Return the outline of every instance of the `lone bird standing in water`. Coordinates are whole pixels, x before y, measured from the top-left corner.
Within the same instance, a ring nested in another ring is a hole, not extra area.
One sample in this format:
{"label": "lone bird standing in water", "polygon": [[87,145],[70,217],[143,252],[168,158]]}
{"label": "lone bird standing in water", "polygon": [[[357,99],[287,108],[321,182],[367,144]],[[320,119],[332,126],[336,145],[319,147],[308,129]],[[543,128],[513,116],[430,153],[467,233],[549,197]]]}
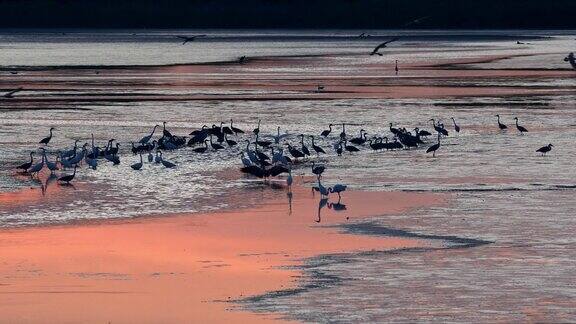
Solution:
{"label": "lone bird standing in water", "polygon": [[431,152],[433,153],[433,157],[435,157],[435,152],[439,149],[441,144],[440,141],[441,136],[439,132],[438,137],[438,142],[435,144],[429,147],[426,151],[426,153],[430,153]]}
{"label": "lone bird standing in water", "polygon": [[50,133],[48,137],[43,138],[39,143],[41,144],[45,144],[45,145],[49,144],[49,143],[51,140],[53,136],[53,130],[55,130],[55,128],[53,127],[50,128]]}
{"label": "lone bird standing in water", "polygon": [[496,116],[497,118],[498,126],[500,130],[506,130],[507,128],[508,127],[504,124],[500,122],[500,116],[498,113]]}
{"label": "lone bird standing in water", "polygon": [[516,126],[519,132],[522,134],[526,132],[528,132],[528,130],[524,127],[519,125],[518,122],[518,117],[516,117],[514,118],[516,122]]}
{"label": "lone bird standing in water", "polygon": [[553,146],[552,144],[548,144],[548,145],[542,147],[535,151],[543,154],[542,155],[542,156],[546,155],[546,153],[550,152]]}

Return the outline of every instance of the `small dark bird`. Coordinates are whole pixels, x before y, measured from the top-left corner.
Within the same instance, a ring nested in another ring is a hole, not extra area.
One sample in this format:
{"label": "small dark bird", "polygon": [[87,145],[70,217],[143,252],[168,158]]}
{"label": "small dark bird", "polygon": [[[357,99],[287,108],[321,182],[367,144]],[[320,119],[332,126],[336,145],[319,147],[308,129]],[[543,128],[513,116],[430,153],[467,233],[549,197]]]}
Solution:
{"label": "small dark bird", "polygon": [[499,129],[502,130],[506,130],[507,128],[507,126],[506,125],[501,123],[500,120],[500,115],[498,114],[495,116],[497,117],[498,125]]}
{"label": "small dark bird", "polygon": [[553,146],[552,144],[548,144],[548,145],[542,147],[535,151],[543,154],[541,155],[543,156],[547,153],[551,151]]}
{"label": "small dark bird", "polygon": [[519,125],[518,122],[518,118],[516,117],[514,118],[516,122],[516,126],[519,132],[522,134],[525,132],[529,132],[528,131],[525,127]]}
{"label": "small dark bird", "polygon": [[205,35],[195,35],[193,36],[175,36],[178,38],[183,40],[182,45],[187,44],[185,43],[191,42],[196,40],[196,38],[203,37],[207,36]]}
{"label": "small dark bird", "polygon": [[398,37],[396,37],[392,39],[382,43],[377,46],[370,54],[371,55],[377,55],[381,56],[384,54],[379,53],[379,50],[382,48],[386,48],[388,44],[399,40],[400,38]]}
{"label": "small dark bird", "polygon": [[53,130],[55,130],[55,129],[53,126],[51,129],[50,127],[50,132],[49,136],[42,139],[39,143],[41,144],[45,144],[45,145],[49,144],[49,143],[51,140],[53,136]]}

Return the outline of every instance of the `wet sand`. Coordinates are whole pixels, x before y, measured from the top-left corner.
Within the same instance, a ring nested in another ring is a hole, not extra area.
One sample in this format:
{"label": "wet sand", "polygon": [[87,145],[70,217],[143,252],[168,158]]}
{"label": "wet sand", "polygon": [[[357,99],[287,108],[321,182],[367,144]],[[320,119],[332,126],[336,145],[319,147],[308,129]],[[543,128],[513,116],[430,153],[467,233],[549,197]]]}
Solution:
{"label": "wet sand", "polygon": [[[0,312],[3,320],[10,322],[41,322],[48,319],[52,322],[131,322],[146,323],[195,321],[200,322],[266,322],[276,320],[278,315],[258,315],[237,310],[229,301],[296,286],[300,271],[280,267],[299,264],[305,258],[327,253],[428,247],[442,245],[439,241],[390,236],[380,237],[345,234],[338,228],[321,226],[355,222],[369,216],[398,214],[418,208],[443,205],[448,197],[440,194],[389,192],[345,192],[341,201],[347,205],[346,211],[337,211],[329,204],[321,210],[321,223],[317,223],[319,198],[308,187],[294,187],[291,210],[285,189],[276,189],[278,198],[253,208],[201,214],[178,215],[60,226],[0,230],[0,274]],[[18,197],[38,198],[29,189]]]}

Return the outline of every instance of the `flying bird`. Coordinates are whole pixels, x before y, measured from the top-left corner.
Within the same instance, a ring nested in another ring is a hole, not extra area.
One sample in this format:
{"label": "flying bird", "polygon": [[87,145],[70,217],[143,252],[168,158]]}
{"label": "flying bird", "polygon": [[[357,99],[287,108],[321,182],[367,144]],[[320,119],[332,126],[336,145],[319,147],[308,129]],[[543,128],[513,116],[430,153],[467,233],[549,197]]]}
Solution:
{"label": "flying bird", "polygon": [[2,96],[5,98],[13,98],[16,93],[21,91],[25,88],[22,87],[19,87],[19,88],[12,90],[11,90]]}
{"label": "flying bird", "polygon": [[195,41],[196,39],[197,38],[204,37],[207,35],[196,35],[192,36],[175,36],[178,38],[183,40],[182,45],[184,45],[189,42]]}
{"label": "flying bird", "polygon": [[371,55],[377,55],[381,56],[384,54],[379,53],[379,50],[382,48],[386,48],[388,44],[399,40],[400,38],[401,37],[396,37],[392,39],[382,43],[377,46],[370,54]]}

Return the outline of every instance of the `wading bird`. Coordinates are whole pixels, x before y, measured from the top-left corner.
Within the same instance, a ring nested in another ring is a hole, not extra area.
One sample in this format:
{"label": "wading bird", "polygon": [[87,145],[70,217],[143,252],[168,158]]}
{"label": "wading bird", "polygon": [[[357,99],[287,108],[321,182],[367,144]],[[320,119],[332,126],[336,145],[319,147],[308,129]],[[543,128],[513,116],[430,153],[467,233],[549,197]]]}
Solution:
{"label": "wading bird", "polygon": [[157,127],[158,129],[159,125],[155,125],[153,129],[153,130],[150,135],[144,136],[144,137],[140,139],[139,143],[141,144],[145,144],[149,142],[154,134]]}
{"label": "wading bird", "polygon": [[500,130],[506,130],[507,128],[507,126],[505,124],[501,123],[500,119],[500,115],[498,113],[496,116],[497,118],[498,126]]}
{"label": "wading bird", "polygon": [[75,177],[78,166],[79,165],[75,165],[74,168],[74,170],[72,174],[63,176],[58,179],[58,183],[59,182],[67,184],[71,184],[70,183],[74,178]]}
{"label": "wading bird", "polygon": [[312,143],[312,147],[313,149],[316,153],[318,155],[321,153],[326,154],[325,150],[322,147],[315,145],[315,141],[314,136],[310,135],[310,136]]}
{"label": "wading bird", "polygon": [[337,184],[330,188],[329,187],[329,192],[333,193],[337,193],[339,197],[339,201],[341,198],[341,193],[345,191],[346,191],[347,187],[346,185],[338,184]]}
{"label": "wading bird", "polygon": [[549,144],[536,150],[536,152],[542,153],[542,156],[547,155],[545,154],[551,151],[553,146],[552,144]]}
{"label": "wading bird", "polygon": [[458,133],[460,132],[460,126],[456,124],[455,120],[452,116],[451,118],[453,122],[455,131]]}
{"label": "wading bird", "polygon": [[48,145],[51,140],[53,136],[53,130],[55,130],[55,128],[53,127],[51,127],[49,133],[50,131],[49,136],[46,137],[42,139],[39,143],[41,144]]}
{"label": "wading bird", "polygon": [[138,154],[140,155],[140,162],[135,163],[131,165],[131,168],[134,170],[140,170],[142,168],[143,164],[142,153]]}
{"label": "wading bird", "polygon": [[322,131],[321,136],[326,137],[332,132],[332,127],[334,126],[333,124],[329,124],[329,129],[327,130]]}
{"label": "wading bird", "polygon": [[515,117],[516,127],[520,133],[521,134],[526,133],[524,132],[528,132],[528,130],[524,127],[519,125],[518,122],[518,117]]}
{"label": "wading bird", "polygon": [[430,153],[431,152],[433,153],[433,157],[435,157],[435,152],[439,149],[441,144],[440,142],[440,138],[441,138],[440,134],[438,134],[438,142],[435,144],[429,147],[426,151],[426,153]]}
{"label": "wading bird", "polygon": [[33,162],[33,158],[34,152],[30,152],[30,161],[28,162],[26,162],[16,167],[16,169],[17,169],[25,171],[29,169],[32,166]]}

